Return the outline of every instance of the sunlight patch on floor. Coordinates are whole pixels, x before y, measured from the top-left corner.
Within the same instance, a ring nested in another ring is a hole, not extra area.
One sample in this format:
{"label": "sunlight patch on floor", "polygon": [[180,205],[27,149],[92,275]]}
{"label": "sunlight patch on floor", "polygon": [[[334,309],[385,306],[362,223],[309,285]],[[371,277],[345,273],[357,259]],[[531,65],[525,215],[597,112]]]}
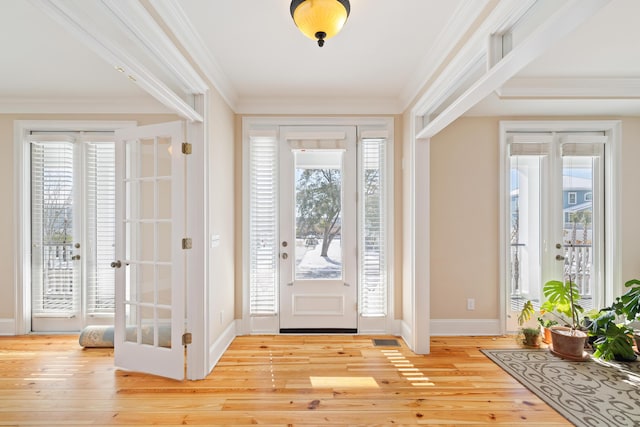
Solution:
{"label": "sunlight patch on floor", "polygon": [[378,388],[379,386],[373,377],[310,377],[311,384],[315,388]]}
{"label": "sunlight patch on floor", "polygon": [[420,387],[431,386],[435,386],[435,384],[428,379],[424,374],[410,362],[405,357],[402,353],[397,350],[380,350],[387,357],[388,361],[394,365],[400,374],[404,376],[409,382],[410,380],[412,386]]}

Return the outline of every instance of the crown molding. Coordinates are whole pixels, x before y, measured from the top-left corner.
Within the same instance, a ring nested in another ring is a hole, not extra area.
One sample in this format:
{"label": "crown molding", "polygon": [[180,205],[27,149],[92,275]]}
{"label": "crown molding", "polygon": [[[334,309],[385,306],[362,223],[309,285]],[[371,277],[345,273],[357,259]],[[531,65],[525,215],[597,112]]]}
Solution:
{"label": "crown molding", "polygon": [[333,97],[311,97],[297,98],[275,97],[265,97],[263,98],[247,98],[239,100],[234,111],[239,114],[249,115],[254,114],[280,114],[284,115],[299,114],[350,115],[382,114],[387,115],[401,114],[404,110],[396,98],[357,98],[347,97],[343,98]]}
{"label": "crown molding", "polygon": [[497,95],[503,99],[636,99],[640,98],[640,78],[513,78],[496,91]]}
{"label": "crown molding", "polygon": [[120,70],[129,79],[137,84],[145,91],[176,113],[181,116],[192,121],[202,122],[203,118],[200,114],[172,90],[157,76],[149,70],[129,52],[125,43],[116,44],[115,40],[100,32],[97,26],[91,25],[90,20],[81,17],[80,5],[53,0],[31,0],[32,3],[74,35],[108,63]]}
{"label": "crown molding", "polygon": [[198,33],[194,30],[194,26],[189,19],[181,6],[179,0],[149,0],[151,5],[161,18],[208,80],[232,109],[237,112],[238,99],[238,95],[230,81],[219,64],[210,52],[206,45]]}
{"label": "crown molding", "polygon": [[176,112],[150,98],[131,97],[107,98],[102,97],[96,98],[83,97],[79,98],[35,98],[13,97],[0,97],[0,113],[5,114],[62,114],[66,113],[83,114],[133,114],[172,114]]}

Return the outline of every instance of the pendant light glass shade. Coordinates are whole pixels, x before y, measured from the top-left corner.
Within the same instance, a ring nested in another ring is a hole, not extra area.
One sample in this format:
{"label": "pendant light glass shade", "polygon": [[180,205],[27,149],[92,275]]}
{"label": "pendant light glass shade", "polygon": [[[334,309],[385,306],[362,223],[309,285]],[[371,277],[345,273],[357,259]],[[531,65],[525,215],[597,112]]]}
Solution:
{"label": "pendant light glass shade", "polygon": [[292,0],[290,7],[290,11],[294,21],[301,32],[311,39],[317,40],[320,47],[324,46],[324,40],[331,38],[341,30],[349,15],[350,9],[350,5],[349,0]]}

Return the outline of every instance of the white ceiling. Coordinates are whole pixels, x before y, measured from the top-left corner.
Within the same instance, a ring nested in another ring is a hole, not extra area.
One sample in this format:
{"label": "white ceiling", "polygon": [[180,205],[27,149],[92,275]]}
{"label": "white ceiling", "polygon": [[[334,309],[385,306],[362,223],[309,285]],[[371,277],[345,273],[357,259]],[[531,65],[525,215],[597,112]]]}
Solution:
{"label": "white ceiling", "polygon": [[[343,114],[400,113],[406,108],[455,43],[464,41],[465,32],[485,6],[497,3],[487,0],[351,0],[351,14],[343,31],[320,48],[300,33],[291,20],[288,0],[143,0],[139,3],[159,18],[154,8],[165,4],[180,5],[186,19],[172,34],[178,39],[183,31],[196,33],[215,71],[216,85],[237,112],[246,113],[260,112],[289,113],[332,112]],[[42,0],[0,0],[0,65],[0,112],[168,111],[124,73],[116,72],[113,61],[97,53],[83,40],[45,12]],[[640,0],[612,0],[596,14],[518,73],[512,85],[515,89],[508,100],[492,94],[466,113],[474,115],[621,115],[640,115],[640,103],[635,83],[640,74],[640,56],[637,44],[640,39]],[[139,39],[116,36],[123,24],[108,16],[108,6],[126,0],[55,0],[51,2],[80,9],[89,23],[123,46],[171,89],[186,99],[185,88],[172,81],[163,64],[140,55]],[[558,77],[601,79],[603,86],[598,94],[590,95],[578,90],[572,99],[558,99],[557,90],[543,96],[537,89],[541,77],[558,86]],[[615,96],[608,93],[605,86],[617,84],[624,84]],[[517,93],[529,84],[527,96]]]}

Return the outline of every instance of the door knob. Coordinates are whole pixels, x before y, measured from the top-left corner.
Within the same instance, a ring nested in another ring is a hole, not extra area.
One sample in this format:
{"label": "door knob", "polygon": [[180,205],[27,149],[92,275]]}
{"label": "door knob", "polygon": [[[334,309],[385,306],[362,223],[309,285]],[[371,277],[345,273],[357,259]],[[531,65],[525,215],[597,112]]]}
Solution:
{"label": "door knob", "polygon": [[80,260],[80,255],[75,255],[70,259],[75,260]]}
{"label": "door knob", "polygon": [[288,260],[288,254],[286,253],[282,253],[282,259],[286,260],[287,258]]}
{"label": "door knob", "polygon": [[120,268],[122,264],[120,260],[118,260],[113,262],[109,265],[113,268]]}
{"label": "door knob", "polygon": [[566,258],[562,255],[556,255],[555,259],[559,261],[564,261],[565,259]]}

